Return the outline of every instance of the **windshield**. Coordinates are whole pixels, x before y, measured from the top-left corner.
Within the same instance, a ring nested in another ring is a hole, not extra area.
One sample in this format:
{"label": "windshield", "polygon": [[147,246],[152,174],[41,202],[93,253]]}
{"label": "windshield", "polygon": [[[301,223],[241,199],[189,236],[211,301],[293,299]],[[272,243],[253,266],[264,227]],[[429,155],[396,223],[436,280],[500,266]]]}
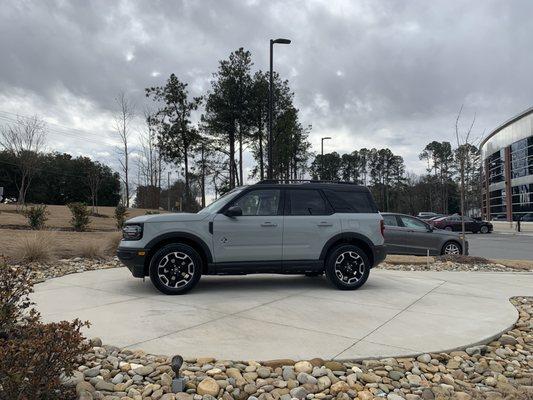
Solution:
{"label": "windshield", "polygon": [[200,214],[209,213],[222,207],[228,201],[232,198],[242,190],[242,188],[235,188],[219,198],[198,212],[198,214]]}

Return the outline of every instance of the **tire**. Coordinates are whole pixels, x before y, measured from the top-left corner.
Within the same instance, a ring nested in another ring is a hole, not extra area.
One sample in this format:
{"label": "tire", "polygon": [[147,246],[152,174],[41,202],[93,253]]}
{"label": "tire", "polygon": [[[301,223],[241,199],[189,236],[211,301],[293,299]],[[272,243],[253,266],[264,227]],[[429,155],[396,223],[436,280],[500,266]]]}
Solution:
{"label": "tire", "polygon": [[[346,244],[340,245],[332,250],[328,256],[326,262],[325,273],[328,280],[336,287],[341,290],[355,290],[362,286],[368,278],[371,266],[368,257],[365,252],[355,245]],[[354,264],[357,264],[357,269],[354,269]]]}
{"label": "tire", "polygon": [[451,226],[446,226],[444,229],[444,230],[449,231],[453,231],[453,227]]}
{"label": "tire", "polygon": [[441,251],[441,255],[459,255],[463,254],[461,244],[455,241],[447,241],[443,246]]}
{"label": "tire", "polygon": [[484,225],[482,225],[479,230],[480,233],[485,234],[489,233],[489,229],[488,226]]}
{"label": "tire", "polygon": [[[155,287],[161,292],[168,295],[179,295],[184,294],[191,290],[198,282],[201,276],[202,266],[202,260],[199,254],[190,246],[183,244],[168,244],[157,251],[151,259],[150,263],[149,272],[150,279]],[[171,284],[176,280],[178,281],[173,285]],[[170,265],[170,268],[164,268]]]}

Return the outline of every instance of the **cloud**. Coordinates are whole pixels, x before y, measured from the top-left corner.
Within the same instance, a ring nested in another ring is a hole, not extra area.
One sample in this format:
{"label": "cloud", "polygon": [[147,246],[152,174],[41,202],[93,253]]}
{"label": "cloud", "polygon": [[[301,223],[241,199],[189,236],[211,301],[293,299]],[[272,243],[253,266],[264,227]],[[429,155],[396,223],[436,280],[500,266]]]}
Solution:
{"label": "cloud", "polygon": [[[332,136],[326,147],[342,152],[365,147],[388,147],[405,158],[409,169],[424,170],[417,155],[430,140],[453,140],[453,123],[459,108],[464,103],[466,118],[477,112],[476,132],[481,134],[532,104],[533,82],[529,77],[533,58],[531,50],[533,2],[527,1],[500,2],[440,1],[303,1],[185,1],[168,2],[146,1],[54,1],[46,2],[12,0],[4,3],[0,10],[0,111],[43,115],[49,122],[104,138],[99,144],[57,133],[52,145],[63,151],[79,152],[112,161],[112,118],[117,94],[123,89],[134,100],[141,115],[146,103],[144,87],[162,83],[171,72],[189,83],[194,96],[206,90],[219,61],[241,46],[252,51],[255,69],[268,69],[268,38],[284,37],[292,39],[291,46],[275,46],[275,67],[282,76],[289,78],[304,125],[313,124],[311,138],[315,152],[320,150],[320,136]],[[137,121],[139,131],[143,121]]]}

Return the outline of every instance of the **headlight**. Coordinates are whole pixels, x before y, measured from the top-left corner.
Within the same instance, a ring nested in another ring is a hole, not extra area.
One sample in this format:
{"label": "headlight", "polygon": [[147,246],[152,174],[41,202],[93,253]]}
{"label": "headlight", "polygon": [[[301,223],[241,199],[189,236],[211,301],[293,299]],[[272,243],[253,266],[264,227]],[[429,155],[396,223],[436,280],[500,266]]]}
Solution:
{"label": "headlight", "polygon": [[129,225],[125,225],[122,230],[122,234],[123,240],[139,240],[142,238],[143,230],[143,226],[140,224],[133,224]]}

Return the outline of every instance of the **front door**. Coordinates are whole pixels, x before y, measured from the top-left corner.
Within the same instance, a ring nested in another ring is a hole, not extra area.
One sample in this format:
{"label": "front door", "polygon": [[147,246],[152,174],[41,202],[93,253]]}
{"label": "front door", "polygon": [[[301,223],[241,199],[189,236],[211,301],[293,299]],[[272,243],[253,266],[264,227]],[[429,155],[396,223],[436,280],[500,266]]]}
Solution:
{"label": "front door", "polygon": [[327,241],[341,231],[341,225],[339,215],[333,213],[329,205],[319,190],[311,189],[287,189],[283,238],[283,261],[288,270],[297,261],[318,261],[323,248]]}
{"label": "front door", "polygon": [[440,254],[440,238],[431,231],[429,225],[418,219],[410,216],[400,215],[399,218],[401,223],[404,227],[406,246],[409,252],[408,254],[414,254],[425,255],[429,249],[430,254]]}
{"label": "front door", "polygon": [[[250,272],[265,269],[273,272],[281,268],[283,220],[282,210],[281,193],[280,189],[255,189],[246,193],[231,204],[231,206],[239,206],[243,212],[243,216],[229,217],[223,214],[217,214],[213,222],[213,244],[215,261],[219,270],[219,263],[231,263],[250,262]],[[248,266],[243,264],[241,269],[245,270]]]}

